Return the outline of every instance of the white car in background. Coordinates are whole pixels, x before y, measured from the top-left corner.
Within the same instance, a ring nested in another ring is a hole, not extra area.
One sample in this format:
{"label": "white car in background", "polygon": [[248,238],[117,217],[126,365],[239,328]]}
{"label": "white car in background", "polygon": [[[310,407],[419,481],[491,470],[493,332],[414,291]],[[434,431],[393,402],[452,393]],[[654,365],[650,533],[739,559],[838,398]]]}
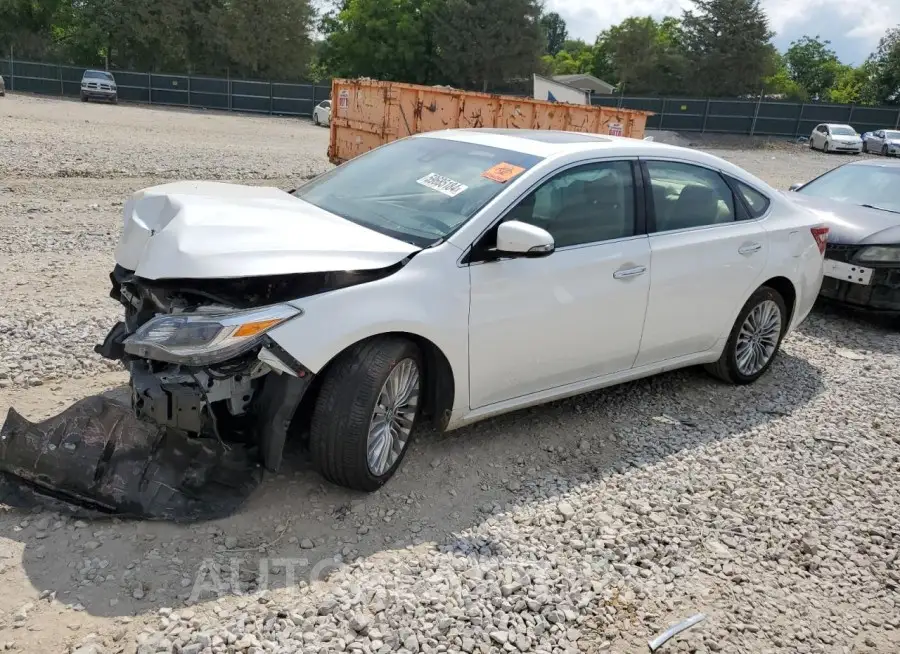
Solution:
{"label": "white car in background", "polygon": [[312,462],[326,479],[351,488],[372,492],[394,475],[420,423],[429,420],[445,431],[507,412],[682,367],[704,364],[713,375],[735,384],[753,383],[772,365],[784,337],[806,318],[821,287],[827,231],[811,212],[735,165],[703,152],[634,139],[555,131],[459,129],[426,133],[395,141],[342,164],[290,193],[273,188],[206,182],[178,182],[141,190],[126,203],[123,230],[116,251],[112,293],[125,307],[125,316],[96,351],[127,365],[137,416],[204,439],[253,438],[266,468],[277,470],[290,424],[306,425]]}
{"label": "white car in background", "polygon": [[859,154],[863,151],[863,139],[852,126],[843,124],[820,124],[812,131],[809,141],[809,149],[819,149],[826,153],[833,152],[841,152]]}
{"label": "white car in background", "polygon": [[331,111],[332,111],[331,104],[331,100],[325,100],[316,106],[313,111],[313,122],[317,125],[330,125]]}
{"label": "white car in background", "polygon": [[900,154],[900,131],[896,130],[883,129],[872,132],[868,132],[863,135],[863,152],[876,153],[885,156]]}

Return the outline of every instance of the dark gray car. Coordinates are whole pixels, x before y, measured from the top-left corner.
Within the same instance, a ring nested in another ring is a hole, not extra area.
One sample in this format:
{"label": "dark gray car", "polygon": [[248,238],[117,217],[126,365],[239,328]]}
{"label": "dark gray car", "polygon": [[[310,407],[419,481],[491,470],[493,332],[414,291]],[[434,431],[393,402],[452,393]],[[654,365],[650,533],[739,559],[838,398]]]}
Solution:
{"label": "dark gray car", "polygon": [[819,214],[830,229],[825,256],[825,275],[820,293],[824,297],[862,309],[900,314],[900,162],[867,159],[842,165],[806,183],[791,186],[794,200]]}
{"label": "dark gray car", "polygon": [[112,74],[106,71],[94,70],[86,70],[83,75],[81,83],[81,99],[84,103],[91,99],[98,99],[113,103],[117,103],[117,86],[114,78]]}

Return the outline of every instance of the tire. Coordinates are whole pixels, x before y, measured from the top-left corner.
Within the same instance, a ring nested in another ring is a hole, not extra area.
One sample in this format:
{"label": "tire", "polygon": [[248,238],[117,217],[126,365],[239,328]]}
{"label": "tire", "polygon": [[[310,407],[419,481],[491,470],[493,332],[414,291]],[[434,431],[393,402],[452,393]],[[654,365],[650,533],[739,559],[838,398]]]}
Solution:
{"label": "tire", "polygon": [[[753,383],[765,373],[777,357],[782,339],[787,327],[787,311],[783,297],[771,287],[762,286],[753,293],[739,313],[722,354],[717,362],[705,366],[706,370],[712,375],[731,384],[742,385]],[[743,372],[739,367],[737,358],[738,342],[744,323],[753,310],[769,302],[774,303],[780,315],[780,325],[775,342],[774,349],[763,366],[758,370],[748,373]]]}
{"label": "tire", "polygon": [[866,141],[863,141],[861,151],[864,153],[868,153],[868,146]]}
{"label": "tire", "polygon": [[313,115],[313,120],[315,125],[318,126],[320,125],[320,121],[319,120],[318,115],[315,111]]}
{"label": "tire", "polygon": [[111,101],[112,104],[116,105],[118,104],[118,100],[117,96],[114,96]]}
{"label": "tire", "polygon": [[[407,339],[396,337],[380,337],[360,343],[341,355],[329,366],[316,400],[311,422],[309,446],[313,466],[330,482],[355,490],[370,492],[377,490],[393,476],[403,460],[418,426],[422,406],[418,399],[423,396],[423,385],[425,374],[422,355],[417,346]],[[405,443],[394,461],[384,471],[371,469],[368,458],[369,431],[376,406],[390,374],[396,370],[398,375],[410,362],[414,365],[418,378],[418,387],[407,407],[412,413],[412,421]]]}
{"label": "tire", "polygon": [[829,142],[827,141],[825,141],[823,147],[823,151],[824,153],[828,153],[829,151]]}
{"label": "tire", "polygon": [[81,102],[88,102],[88,97],[85,95],[81,95]]}
{"label": "tire", "polygon": [[812,138],[810,138],[809,143],[809,149],[811,150],[815,150],[814,142]]}
{"label": "tire", "polygon": [[884,144],[881,149],[881,155],[886,157],[889,156],[887,144]]}

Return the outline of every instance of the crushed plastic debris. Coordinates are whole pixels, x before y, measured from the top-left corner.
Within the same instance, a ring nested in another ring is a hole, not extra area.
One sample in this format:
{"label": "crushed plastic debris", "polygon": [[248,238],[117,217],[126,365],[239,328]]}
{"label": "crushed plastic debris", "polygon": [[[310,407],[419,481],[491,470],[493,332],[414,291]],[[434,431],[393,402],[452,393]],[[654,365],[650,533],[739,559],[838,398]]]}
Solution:
{"label": "crushed plastic debris", "polygon": [[228,446],[213,439],[191,438],[182,432],[139,420],[130,407],[102,396],[92,396],[78,402],[56,416],[33,424],[11,408],[0,431],[0,501],[21,508],[43,505],[72,514],[95,517],[103,515],[157,520],[190,521],[220,518],[233,513],[261,482],[263,470],[246,448],[235,444]]}

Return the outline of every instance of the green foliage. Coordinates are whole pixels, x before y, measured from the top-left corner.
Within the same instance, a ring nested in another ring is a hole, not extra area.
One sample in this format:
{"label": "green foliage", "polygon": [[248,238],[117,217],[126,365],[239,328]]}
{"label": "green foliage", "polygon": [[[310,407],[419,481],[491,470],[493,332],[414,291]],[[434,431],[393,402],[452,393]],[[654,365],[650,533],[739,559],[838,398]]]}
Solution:
{"label": "green foliage", "polygon": [[838,64],[833,85],[828,92],[828,100],[835,103],[850,104],[874,104],[878,101],[873,86],[873,65],[868,62],[857,68],[850,66]]}
{"label": "green foliage", "polygon": [[548,74],[557,75],[585,73],[592,73],[594,55],[593,48],[583,41],[579,40],[566,40],[556,56],[546,55],[541,59],[546,65]]}
{"label": "green foliage", "polygon": [[770,40],[773,35],[769,28],[767,18],[758,0],[694,0],[695,9],[685,12],[682,20],[683,40],[691,76],[686,85],[696,94],[709,96],[736,97],[759,92],[765,78],[774,74]]}
{"label": "green foliage", "polygon": [[871,100],[880,104],[900,104],[900,27],[889,29],[880,41],[876,51],[872,54],[867,62],[869,77],[869,88],[865,91]]}
{"label": "green foliage", "polygon": [[339,12],[328,15],[322,21],[321,30],[326,36],[321,58],[324,65],[334,75],[350,77],[371,77],[376,79],[405,81],[415,83],[435,83],[433,33],[434,9],[432,0],[346,0]]}
{"label": "green foliage", "polygon": [[434,41],[437,67],[444,79],[454,86],[486,90],[505,81],[519,77],[529,77],[539,64],[540,53],[544,50],[544,36],[540,26],[540,7],[535,0],[441,0],[434,13]]}
{"label": "green foliage", "polygon": [[805,88],[792,78],[784,58],[773,50],[771,53],[772,59],[772,64],[775,70],[774,74],[764,79],[763,84],[766,96],[781,99],[800,102],[805,102],[810,98]]}
{"label": "green foliage", "polygon": [[822,41],[817,34],[815,37],[805,36],[798,40],[791,43],[784,57],[785,63],[792,80],[805,89],[810,97],[824,98],[829,90],[834,84],[840,65],[835,52],[829,48],[830,41]]}
{"label": "green foliage", "polygon": [[627,19],[600,34],[593,55],[593,74],[609,83],[618,83],[623,93],[664,95],[677,92],[682,88],[685,69],[685,59],[681,44],[681,29],[677,20],[668,17],[659,22],[650,17]]}
{"label": "green foliage", "polygon": [[567,27],[565,22],[559,14],[555,12],[551,12],[541,17],[540,24],[545,34],[546,42],[546,51],[551,57],[555,57],[562,49],[568,37]]}

